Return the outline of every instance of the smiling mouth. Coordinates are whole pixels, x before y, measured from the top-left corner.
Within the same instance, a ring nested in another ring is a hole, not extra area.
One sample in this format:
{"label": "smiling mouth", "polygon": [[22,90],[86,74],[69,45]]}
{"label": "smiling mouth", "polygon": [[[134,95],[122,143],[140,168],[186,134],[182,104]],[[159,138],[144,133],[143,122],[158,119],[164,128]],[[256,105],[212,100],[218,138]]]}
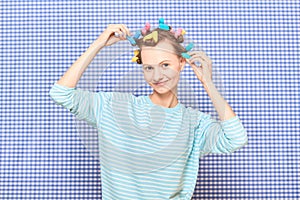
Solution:
{"label": "smiling mouth", "polygon": [[169,81],[167,80],[165,81],[160,82],[156,83],[152,83],[157,86],[162,86],[167,82]]}

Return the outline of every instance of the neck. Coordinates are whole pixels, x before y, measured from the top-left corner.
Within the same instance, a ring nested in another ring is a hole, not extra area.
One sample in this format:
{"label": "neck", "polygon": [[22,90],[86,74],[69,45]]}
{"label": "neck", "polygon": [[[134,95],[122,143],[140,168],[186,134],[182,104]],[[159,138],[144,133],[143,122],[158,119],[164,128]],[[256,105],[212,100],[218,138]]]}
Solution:
{"label": "neck", "polygon": [[163,107],[169,108],[173,108],[174,107],[178,104],[177,95],[177,91],[175,92],[170,91],[166,93],[162,94],[160,94],[155,91],[149,96],[153,103],[159,105]]}

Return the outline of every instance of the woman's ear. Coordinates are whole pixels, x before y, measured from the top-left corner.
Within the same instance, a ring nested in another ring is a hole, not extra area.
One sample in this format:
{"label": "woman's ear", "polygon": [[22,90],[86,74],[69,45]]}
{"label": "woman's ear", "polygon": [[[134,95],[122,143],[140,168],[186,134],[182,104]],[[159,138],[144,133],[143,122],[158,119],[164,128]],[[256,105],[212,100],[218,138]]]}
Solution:
{"label": "woman's ear", "polygon": [[186,62],[185,58],[181,57],[180,58],[180,71],[182,71],[183,70],[186,63]]}

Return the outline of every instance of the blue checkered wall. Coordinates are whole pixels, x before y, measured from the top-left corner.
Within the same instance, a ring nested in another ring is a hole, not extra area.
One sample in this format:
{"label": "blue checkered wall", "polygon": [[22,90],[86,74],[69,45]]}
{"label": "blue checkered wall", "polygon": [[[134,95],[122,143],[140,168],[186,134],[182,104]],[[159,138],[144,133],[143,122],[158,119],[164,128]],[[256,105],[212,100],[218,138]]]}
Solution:
{"label": "blue checkered wall", "polygon": [[[164,17],[167,23],[176,28],[183,27],[187,32],[187,36],[211,57],[214,63],[214,79],[219,89],[241,119],[248,132],[249,145],[230,155],[209,155],[200,160],[198,179],[193,199],[300,199],[300,181],[299,175],[300,153],[300,98],[299,94],[300,66],[300,3],[296,1],[136,1],[1,1],[1,39],[0,120],[1,124],[0,147],[0,199],[101,199],[101,162],[97,158],[95,131],[82,122],[77,120],[65,109],[54,104],[48,94],[50,87],[85,50],[110,23],[124,23],[132,30],[139,30],[147,20],[155,26],[160,17]],[[122,91],[130,91],[138,95],[146,94],[151,91],[144,83],[138,67],[129,61],[132,55],[132,47],[126,41],[99,53],[89,67],[78,86],[89,90]],[[181,101],[185,104],[214,114],[214,111],[200,84],[187,66],[182,76],[179,94]]]}

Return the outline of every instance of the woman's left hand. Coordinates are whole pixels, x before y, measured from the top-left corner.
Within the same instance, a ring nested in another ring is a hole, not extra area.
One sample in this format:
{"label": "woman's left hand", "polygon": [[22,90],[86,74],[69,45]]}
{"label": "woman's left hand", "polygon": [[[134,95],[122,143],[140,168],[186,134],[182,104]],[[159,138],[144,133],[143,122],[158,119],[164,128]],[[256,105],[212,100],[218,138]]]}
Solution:
{"label": "woman's left hand", "polygon": [[202,51],[193,51],[188,53],[192,57],[186,60],[191,66],[193,69],[197,77],[201,82],[202,84],[211,83],[212,81],[212,60]]}

